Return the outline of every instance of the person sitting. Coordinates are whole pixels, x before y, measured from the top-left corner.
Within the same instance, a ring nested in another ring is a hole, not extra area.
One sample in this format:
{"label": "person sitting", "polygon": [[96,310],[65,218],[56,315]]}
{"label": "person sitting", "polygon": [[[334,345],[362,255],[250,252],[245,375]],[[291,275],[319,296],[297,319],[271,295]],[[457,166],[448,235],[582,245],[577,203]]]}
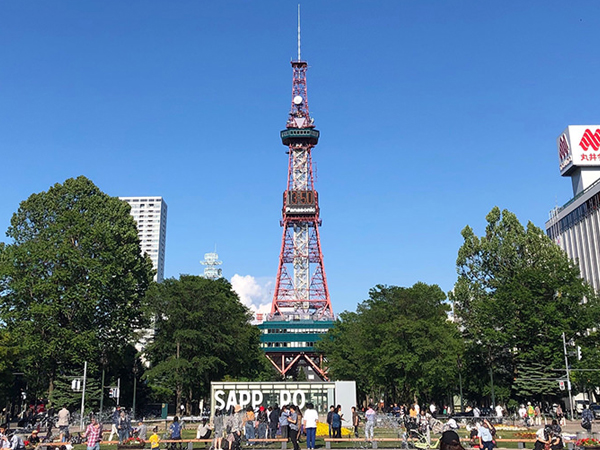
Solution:
{"label": "person sitting", "polygon": [[443,431],[450,430],[455,430],[459,429],[459,426],[456,421],[453,417],[450,417],[444,427],[445,430]]}
{"label": "person sitting", "polygon": [[550,446],[551,450],[560,450],[564,448],[564,444],[562,438],[562,430],[556,419],[553,419],[551,427],[551,439]]}
{"label": "person sitting", "polygon": [[38,430],[34,429],[28,439],[27,439],[29,443],[29,446],[33,447],[33,448],[37,446],[41,441]]}
{"label": "person sitting", "polygon": [[209,439],[212,431],[207,424],[207,420],[206,419],[202,419],[202,421],[199,426],[198,426],[196,435],[196,439]]}
{"label": "person sitting", "polygon": [[534,450],[543,450],[550,446],[552,430],[550,425],[546,425],[545,427],[539,429],[536,433],[536,441],[534,445]]}

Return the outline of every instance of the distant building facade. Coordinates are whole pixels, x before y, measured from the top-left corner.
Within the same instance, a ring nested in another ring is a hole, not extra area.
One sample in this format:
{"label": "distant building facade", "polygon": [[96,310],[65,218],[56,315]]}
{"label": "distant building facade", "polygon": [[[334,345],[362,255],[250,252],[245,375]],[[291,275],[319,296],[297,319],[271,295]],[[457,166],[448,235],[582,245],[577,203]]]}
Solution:
{"label": "distant building facade", "polygon": [[553,209],[550,213],[550,218],[546,223],[546,233],[558,245],[579,265],[582,277],[598,292],[600,288],[600,125],[595,126],[570,126],[558,137],[557,142],[561,175],[571,177],[573,192],[573,198],[563,206]]}
{"label": "distant building facade", "polygon": [[151,196],[147,197],[118,197],[123,201],[127,202],[131,207],[131,214],[136,222],[141,243],[141,248],[142,254],[148,254],[152,261],[156,273],[154,280],[158,282],[162,282],[164,278],[167,214],[167,205],[162,197]]}

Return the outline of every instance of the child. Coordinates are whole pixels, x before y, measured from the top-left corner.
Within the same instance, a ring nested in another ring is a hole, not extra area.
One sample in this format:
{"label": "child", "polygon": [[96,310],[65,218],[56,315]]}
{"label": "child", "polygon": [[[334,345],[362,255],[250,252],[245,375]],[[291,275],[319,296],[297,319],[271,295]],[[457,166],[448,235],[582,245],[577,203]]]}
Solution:
{"label": "child", "polygon": [[470,443],[471,447],[475,449],[479,449],[480,447],[478,437],[478,431],[476,426],[473,426],[470,431]]}
{"label": "child", "polygon": [[151,449],[158,449],[159,447],[160,438],[157,433],[159,428],[155,426],[152,431],[154,433],[150,436],[149,440],[151,444]]}

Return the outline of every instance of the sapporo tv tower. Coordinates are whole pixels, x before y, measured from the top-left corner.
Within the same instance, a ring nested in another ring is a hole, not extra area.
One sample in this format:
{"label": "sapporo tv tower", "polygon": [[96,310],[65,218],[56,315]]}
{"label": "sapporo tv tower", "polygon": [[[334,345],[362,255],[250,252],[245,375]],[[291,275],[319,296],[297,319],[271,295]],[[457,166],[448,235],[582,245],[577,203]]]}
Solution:
{"label": "sapporo tv tower", "polygon": [[300,46],[300,17],[298,9],[298,59],[291,62],[293,71],[292,102],[286,129],[280,132],[283,145],[287,146],[289,159],[288,166],[287,188],[283,196],[282,222],[283,234],[277,277],[271,311],[266,321],[259,325],[262,331],[261,344],[268,358],[284,378],[294,377],[310,381],[319,379],[328,380],[326,362],[323,356],[313,348],[317,340],[333,326],[334,315],[331,305],[323,261],[319,232],[321,223],[318,196],[314,186],[312,159],[312,149],[318,144],[319,134],[309,113],[306,78],[307,62],[301,59]]}

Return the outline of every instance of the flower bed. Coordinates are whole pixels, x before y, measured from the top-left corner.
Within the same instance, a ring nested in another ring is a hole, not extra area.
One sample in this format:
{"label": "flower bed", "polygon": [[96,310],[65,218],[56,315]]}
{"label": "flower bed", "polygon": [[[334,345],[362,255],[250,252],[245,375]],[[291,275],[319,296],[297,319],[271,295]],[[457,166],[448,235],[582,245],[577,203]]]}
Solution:
{"label": "flower bed", "polygon": [[122,444],[119,444],[117,448],[120,449],[140,449],[145,447],[145,441],[141,439],[136,437],[126,439]]}
{"label": "flower bed", "polygon": [[515,437],[525,439],[536,439],[537,437],[536,433],[532,432],[520,432],[515,434]]}
{"label": "flower bed", "polygon": [[590,438],[583,438],[585,439],[580,439],[576,441],[575,445],[578,447],[583,448],[600,448],[600,441],[596,439]]}

